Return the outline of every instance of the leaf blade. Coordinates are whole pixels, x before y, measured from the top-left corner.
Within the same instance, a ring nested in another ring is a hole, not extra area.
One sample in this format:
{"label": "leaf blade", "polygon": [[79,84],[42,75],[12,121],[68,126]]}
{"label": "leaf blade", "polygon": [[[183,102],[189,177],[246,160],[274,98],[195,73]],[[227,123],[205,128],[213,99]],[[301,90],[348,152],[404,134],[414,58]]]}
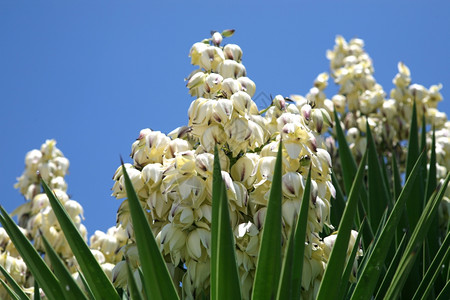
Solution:
{"label": "leaf blade", "polygon": [[95,258],[61,202],[57,198],[53,191],[49,187],[45,181],[41,179],[41,183],[48,198],[55,215],[70,247],[77,260],[82,271],[93,293],[96,298],[108,297],[111,299],[119,299],[119,297],[111,282],[102,269]]}
{"label": "leaf blade", "polygon": [[412,187],[419,172],[421,162],[424,158],[424,153],[422,153],[415,165],[408,178],[405,185],[398,198],[383,230],[380,235],[379,239],[375,241],[374,247],[361,274],[357,284],[353,293],[351,299],[369,299],[374,290],[376,285],[381,271],[381,267],[384,262],[397,226],[403,213],[406,201],[409,197]]}
{"label": "leaf blade", "polygon": [[145,289],[148,293],[147,298],[164,300],[169,299],[179,299],[179,298],[161,253],[158,247],[154,236],[139,200],[123,162],[122,167],[125,184],[133,227],[140,260],[144,276],[144,281]]}
{"label": "leaf blade", "polygon": [[[331,252],[325,272],[318,292],[317,299],[322,300],[328,299],[329,295],[338,295],[341,282],[341,277],[345,267],[345,262],[348,245],[350,238],[351,229],[353,224],[353,217],[357,210],[359,195],[360,195],[362,182],[368,151],[366,151],[362,159],[355,178],[352,184],[352,186],[345,210],[338,228],[339,231],[335,243]],[[335,280],[338,275],[339,280]]]}
{"label": "leaf blade", "polygon": [[281,222],[281,207],[282,193],[281,189],[282,165],[282,143],[280,140],[277,156],[267,209],[262,235],[255,275],[252,299],[272,299],[276,297],[278,287],[281,268],[281,229],[282,231]]}
{"label": "leaf blade", "polygon": [[0,205],[0,221],[8,234],[13,243],[30,270],[38,281],[40,285],[47,295],[56,299],[62,299],[63,295],[57,279],[48,267],[30,242],[23,234],[5,210]]}
{"label": "leaf blade", "polygon": [[214,151],[213,185],[212,204],[211,241],[211,299],[241,299],[239,278],[235,254],[235,246],[230,220],[227,195],[221,172],[220,160],[216,144]]}

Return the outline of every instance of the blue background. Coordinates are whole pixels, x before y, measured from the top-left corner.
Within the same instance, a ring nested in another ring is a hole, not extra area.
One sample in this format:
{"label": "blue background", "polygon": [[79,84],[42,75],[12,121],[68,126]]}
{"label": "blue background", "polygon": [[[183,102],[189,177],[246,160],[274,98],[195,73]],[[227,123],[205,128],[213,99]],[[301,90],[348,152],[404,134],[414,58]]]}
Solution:
{"label": "blue background", "polygon": [[[122,155],[128,163],[131,145],[142,129],[147,127],[167,133],[188,122],[187,110],[192,99],[186,89],[184,79],[194,68],[190,63],[188,52],[193,43],[208,37],[210,30],[236,29],[236,34],[225,42],[240,44],[244,52],[243,61],[249,77],[256,83],[257,89],[254,99],[261,109],[268,103],[267,95],[307,94],[317,74],[329,70],[329,63],[325,56],[326,50],[333,48],[335,36],[341,33],[347,40],[357,36],[366,42],[366,50],[374,61],[375,77],[388,94],[393,85],[392,80],[397,72],[397,63],[402,60],[411,70],[413,82],[428,86],[442,82],[444,100],[439,107],[441,111],[450,112],[450,34],[449,1],[316,1],[291,2],[221,1],[161,1],[150,4],[143,1],[78,1],[74,3],[34,1],[29,3],[3,0],[0,4],[0,178],[1,204],[10,212],[25,200],[12,186],[23,171],[25,152],[38,147],[47,139],[53,138],[71,163],[70,173],[66,178],[69,194],[84,207],[85,224],[91,236],[96,229],[105,230],[115,224],[115,214],[121,201],[111,198],[112,177]],[[327,96],[331,97],[336,88],[327,88]]]}

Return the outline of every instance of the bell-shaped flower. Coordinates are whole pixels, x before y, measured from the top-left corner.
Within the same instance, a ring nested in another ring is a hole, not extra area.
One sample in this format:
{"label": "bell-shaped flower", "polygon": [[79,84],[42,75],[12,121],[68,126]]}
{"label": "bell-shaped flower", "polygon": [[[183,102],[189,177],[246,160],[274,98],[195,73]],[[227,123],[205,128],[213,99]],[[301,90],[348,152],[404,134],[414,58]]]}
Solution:
{"label": "bell-shaped flower", "polygon": [[190,95],[194,97],[202,97],[206,91],[205,86],[206,76],[208,75],[202,72],[197,72],[191,77],[190,78],[186,85],[188,87]]}
{"label": "bell-shaped flower", "polygon": [[204,50],[209,46],[202,42],[197,42],[199,43],[195,43],[191,48],[189,55],[191,58],[191,64],[194,65],[200,65],[200,59]]}
{"label": "bell-shaped flower", "polygon": [[242,91],[246,92],[250,97],[253,97],[255,93],[256,89],[256,85],[255,84],[250,78],[243,76],[241,77],[240,77],[236,80],[241,84],[242,90]]}
{"label": "bell-shaped flower", "polygon": [[240,77],[246,76],[246,71],[245,66],[240,63],[236,62],[237,61],[227,59],[220,63],[217,68],[218,73],[224,78],[231,78],[236,79]]}
{"label": "bell-shaped flower", "polygon": [[237,80],[232,78],[227,78],[222,81],[222,83],[221,92],[222,96],[228,98],[229,100],[231,96],[235,93],[242,90],[243,89],[241,84],[240,81]]}
{"label": "bell-shaped flower", "polygon": [[201,68],[202,68],[209,72],[209,71],[213,71],[217,70],[218,65],[225,60],[225,58],[222,49],[218,47],[212,46],[207,46],[201,53],[199,64]]}
{"label": "bell-shaped flower", "polygon": [[200,138],[200,142],[203,147],[209,152],[212,152],[215,144],[222,145],[226,142],[227,138],[227,136],[224,130],[221,126],[217,125],[212,125],[207,128],[204,132]]}
{"label": "bell-shaped flower", "polygon": [[233,60],[237,62],[240,62],[242,58],[242,51],[240,47],[238,45],[234,44],[226,44],[223,50],[225,57],[229,60]]}
{"label": "bell-shaped flower", "polygon": [[205,79],[205,89],[208,93],[213,94],[217,93],[220,90],[222,86],[222,82],[224,78],[219,74],[214,73],[210,73]]}
{"label": "bell-shaped flower", "polygon": [[227,123],[231,118],[233,110],[233,102],[227,99],[226,99],[221,98],[216,101],[213,111],[211,119],[218,123],[222,124],[223,125]]}
{"label": "bell-shaped flower", "polygon": [[250,153],[246,153],[235,162],[231,169],[231,175],[234,181],[238,181],[242,183],[249,189],[251,188],[256,178],[254,172],[256,165],[257,161],[260,157],[256,154]]}

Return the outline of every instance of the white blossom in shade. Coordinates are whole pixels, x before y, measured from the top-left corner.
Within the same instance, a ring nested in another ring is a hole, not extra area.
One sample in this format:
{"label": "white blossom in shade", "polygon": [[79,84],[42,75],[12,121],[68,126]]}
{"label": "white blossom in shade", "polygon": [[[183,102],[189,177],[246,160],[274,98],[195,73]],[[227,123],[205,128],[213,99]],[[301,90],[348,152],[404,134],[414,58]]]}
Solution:
{"label": "white blossom in shade", "polygon": [[236,161],[236,163],[232,166],[230,174],[234,180],[243,183],[246,188],[249,189],[252,187],[256,179],[255,174],[255,170],[256,164],[259,158],[258,154],[252,153],[246,153]]}

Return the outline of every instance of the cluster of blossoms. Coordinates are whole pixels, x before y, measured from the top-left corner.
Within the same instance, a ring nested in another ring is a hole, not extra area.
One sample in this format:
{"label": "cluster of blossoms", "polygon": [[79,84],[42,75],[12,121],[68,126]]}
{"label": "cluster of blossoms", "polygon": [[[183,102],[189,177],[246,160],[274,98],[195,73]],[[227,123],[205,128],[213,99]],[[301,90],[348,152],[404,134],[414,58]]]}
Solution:
{"label": "cluster of blossoms", "polygon": [[[67,184],[64,178],[68,171],[69,161],[56,146],[56,141],[48,140],[42,145],[40,150],[35,149],[27,153],[25,159],[25,170],[15,185],[27,201],[16,209],[12,214],[17,216],[19,225],[23,232],[33,243],[35,248],[41,253],[46,253],[42,238],[43,234],[75,277],[80,280],[78,273],[79,266],[67,242],[51,207],[47,195],[41,191],[40,178],[44,180],[52,189],[67,211],[82,236],[87,240],[87,232],[85,226],[81,223],[83,216],[83,208],[77,201],[70,199],[66,192]],[[105,271],[112,279],[112,270],[115,264],[122,258],[116,251],[127,242],[127,237],[124,230],[120,227],[112,227],[105,233],[98,231],[90,238],[91,249],[94,255]],[[34,279],[12,243],[3,228],[0,228],[0,263],[27,292],[33,294]],[[0,291],[0,299],[6,299],[10,298],[1,286]],[[50,264],[46,256],[45,260]]]}
{"label": "cluster of blossoms", "polygon": [[[316,293],[334,242],[334,235],[321,240],[320,235],[325,226],[333,228],[329,222],[330,210],[330,198],[336,194],[331,179],[332,160],[326,149],[325,138],[320,134],[333,124],[330,115],[332,111],[331,102],[326,105],[322,90],[326,87],[326,75],[316,81],[314,90],[306,97],[300,97],[290,102],[281,96],[276,96],[264,114],[259,112],[252,98],[255,92],[255,84],[246,74],[246,69],[242,63],[242,51],[238,45],[230,44],[221,47],[223,38],[231,35],[231,31],[213,33],[211,38],[193,45],[190,54],[192,64],[199,67],[187,79],[187,86],[191,95],[196,97],[188,111],[189,120],[188,125],[177,128],[167,135],[144,128],[132,146],[133,164],[124,165],[143,206],[147,210],[152,229],[174,280],[182,283],[182,293],[188,300],[209,291],[210,263],[213,155],[214,144],[218,144],[223,178],[226,186],[232,225],[236,244],[236,254],[243,299],[250,299],[262,230],[266,213],[278,145],[283,140],[283,165],[282,190],[283,236],[286,240],[298,213],[308,170],[312,165],[312,189],[309,206],[307,238],[303,272],[302,291],[303,299],[312,299]],[[126,198],[118,210],[118,221],[133,241],[133,232]],[[118,167],[114,177],[113,195],[119,199],[126,197],[122,167]],[[125,265],[121,262],[114,270],[114,283],[118,286],[127,285]],[[126,251],[135,252],[135,244],[126,245]],[[349,245],[350,250],[356,241],[353,237]],[[133,267],[138,268],[139,262],[134,260]]]}
{"label": "cluster of blossoms", "polygon": [[[419,84],[411,84],[411,76],[409,68],[401,61],[398,65],[398,72],[393,80],[394,87],[390,93],[390,98],[386,98],[386,94],[381,86],[377,84],[373,76],[374,70],[371,59],[364,49],[364,42],[360,39],[353,39],[348,42],[342,37],[338,36],[333,50],[327,51],[327,56],[330,61],[331,76],[339,87],[339,91],[331,100],[336,110],[340,115],[340,121],[346,131],[346,138],[355,157],[359,159],[365,151],[366,145],[366,121],[370,125],[378,151],[389,157],[395,154],[400,164],[400,169],[404,172],[407,149],[405,145],[408,138],[411,116],[415,102],[419,127],[425,119],[426,126],[436,128],[437,180],[445,178],[450,169],[450,133],[450,124],[445,113],[438,110],[437,105],[442,99],[440,92],[442,85],[432,85],[429,89]],[[450,209],[450,201],[448,193],[440,205],[441,224],[444,233],[448,225],[448,217]],[[339,160],[334,158],[338,155],[333,137],[330,137],[327,145],[334,162]],[[432,134],[431,130],[427,132],[428,149],[430,149]],[[322,74],[317,78],[325,76]]]}

